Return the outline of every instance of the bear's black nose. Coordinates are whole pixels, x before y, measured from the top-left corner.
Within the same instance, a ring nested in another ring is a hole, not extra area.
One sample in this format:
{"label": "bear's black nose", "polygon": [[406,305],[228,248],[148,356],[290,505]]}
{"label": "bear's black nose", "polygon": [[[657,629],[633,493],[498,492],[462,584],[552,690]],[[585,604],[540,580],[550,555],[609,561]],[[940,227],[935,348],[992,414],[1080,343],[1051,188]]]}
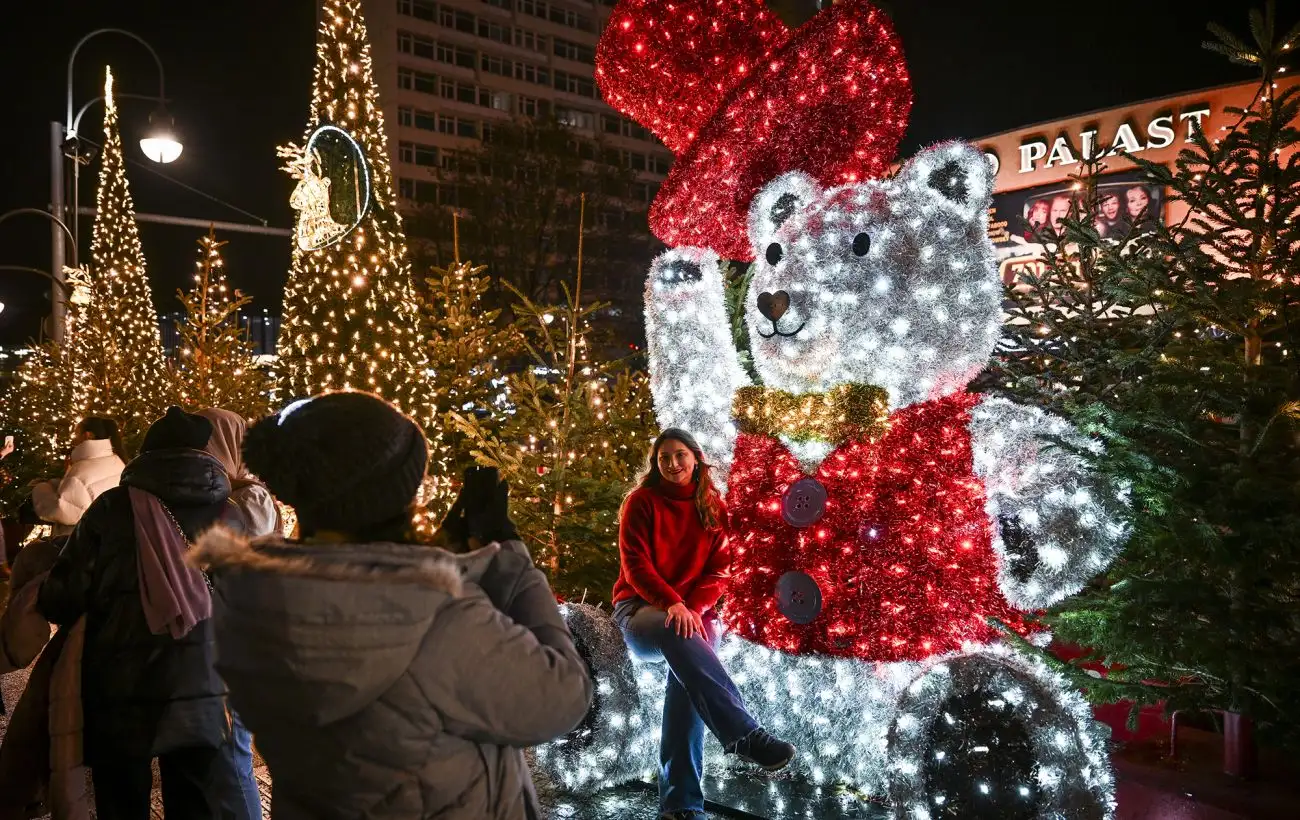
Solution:
{"label": "bear's black nose", "polygon": [[775,324],[782,317],[789,307],[790,301],[789,295],[784,289],[775,293],[761,292],[757,298],[757,306],[760,313]]}

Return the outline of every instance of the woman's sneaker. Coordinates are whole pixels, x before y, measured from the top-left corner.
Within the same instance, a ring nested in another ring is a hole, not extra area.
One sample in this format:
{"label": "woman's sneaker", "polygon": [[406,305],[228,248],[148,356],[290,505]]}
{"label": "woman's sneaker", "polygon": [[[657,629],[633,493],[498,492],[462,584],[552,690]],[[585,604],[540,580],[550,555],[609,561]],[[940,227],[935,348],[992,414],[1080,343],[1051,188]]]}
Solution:
{"label": "woman's sneaker", "polygon": [[786,767],[792,760],[796,752],[795,746],[772,735],[759,727],[731,746],[726,750],[745,761],[759,766],[768,771],[777,771]]}

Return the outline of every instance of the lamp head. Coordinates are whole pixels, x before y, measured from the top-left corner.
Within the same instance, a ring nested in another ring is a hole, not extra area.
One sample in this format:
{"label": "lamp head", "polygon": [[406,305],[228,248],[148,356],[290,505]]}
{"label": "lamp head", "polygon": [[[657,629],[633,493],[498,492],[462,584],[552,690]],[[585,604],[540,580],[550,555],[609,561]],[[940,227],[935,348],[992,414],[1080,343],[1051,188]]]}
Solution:
{"label": "lamp head", "polygon": [[183,152],[183,145],[175,132],[173,119],[161,104],[150,116],[146,134],[140,141],[141,149],[150,160],[162,164],[167,164],[176,160]]}

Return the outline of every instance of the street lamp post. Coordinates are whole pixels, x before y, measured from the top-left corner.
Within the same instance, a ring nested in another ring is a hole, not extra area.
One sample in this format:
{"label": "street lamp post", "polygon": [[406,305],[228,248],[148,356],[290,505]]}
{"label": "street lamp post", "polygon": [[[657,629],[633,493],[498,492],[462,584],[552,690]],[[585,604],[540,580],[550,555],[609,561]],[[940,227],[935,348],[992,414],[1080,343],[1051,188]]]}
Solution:
{"label": "street lamp post", "polygon": [[[150,53],[158,69],[159,77],[158,107],[150,117],[149,128],[141,142],[142,151],[154,162],[168,163],[179,157],[184,148],[171,128],[172,119],[166,110],[164,73],[162,63],[155,50],[141,37],[125,29],[103,28],[88,33],[75,45],[69,57],[67,76],[66,123],[52,122],[50,132],[51,183],[49,212],[58,224],[51,227],[52,272],[57,286],[52,287],[52,318],[51,338],[60,344],[63,340],[66,318],[66,285],[63,272],[65,261],[65,234],[72,241],[74,265],[80,230],[68,231],[64,220],[69,216],[64,199],[65,179],[65,145],[77,138],[77,127],[86,107],[74,116],[73,70],[78,52],[87,41],[101,34],[120,34],[138,42]],[[80,158],[73,142],[73,159],[77,166],[73,176],[77,183],[73,199],[79,203],[79,178]],[[70,219],[77,226],[78,218],[75,204]]]}
{"label": "street lamp post", "polygon": [[0,215],[0,224],[17,215],[28,214],[38,215],[50,220],[55,245],[60,249],[54,260],[59,264],[56,274],[29,267],[9,265],[0,265],[0,270],[16,270],[36,273],[52,280],[51,289],[52,303],[60,305],[58,314],[52,311],[50,333],[50,337],[58,343],[63,342],[63,314],[66,310],[66,300],[71,289],[63,275],[62,269],[63,255],[63,241],[65,237],[70,241],[72,249],[72,266],[77,268],[77,246],[73,238],[73,233],[63,221],[52,213],[36,208],[18,208]]}

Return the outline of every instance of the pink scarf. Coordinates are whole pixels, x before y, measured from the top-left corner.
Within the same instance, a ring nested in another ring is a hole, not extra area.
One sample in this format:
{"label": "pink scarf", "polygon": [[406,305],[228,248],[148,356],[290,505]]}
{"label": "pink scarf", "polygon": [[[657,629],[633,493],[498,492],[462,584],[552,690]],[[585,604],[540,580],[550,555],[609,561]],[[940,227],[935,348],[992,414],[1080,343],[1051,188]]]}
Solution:
{"label": "pink scarf", "polygon": [[151,633],[159,635],[169,632],[173,639],[179,639],[188,633],[196,624],[212,616],[212,603],[209,589],[202,573],[184,562],[187,542],[183,533],[157,496],[131,486],[129,491],[134,518],[135,535],[138,547],[138,578],[142,607]]}

